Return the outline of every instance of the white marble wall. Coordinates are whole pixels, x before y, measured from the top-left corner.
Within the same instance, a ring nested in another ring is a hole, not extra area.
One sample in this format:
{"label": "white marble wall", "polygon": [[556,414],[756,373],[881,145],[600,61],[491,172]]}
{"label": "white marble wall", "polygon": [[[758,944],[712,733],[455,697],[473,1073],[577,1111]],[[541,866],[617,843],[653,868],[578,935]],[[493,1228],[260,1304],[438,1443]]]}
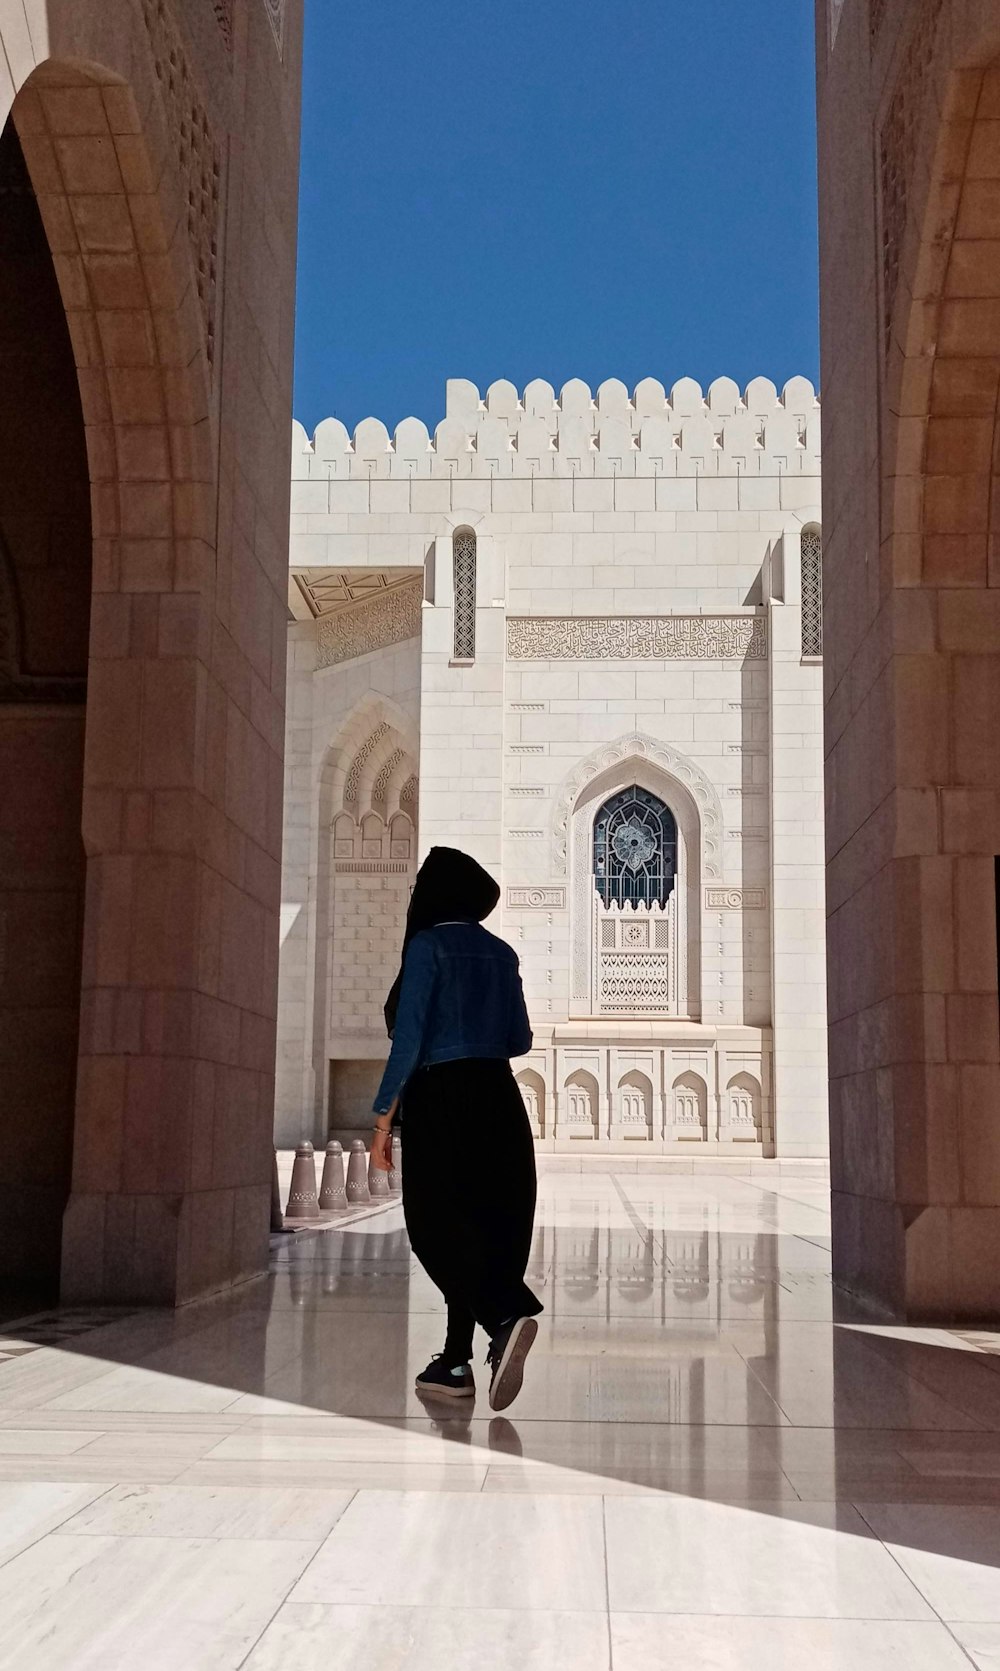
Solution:
{"label": "white marble wall", "polygon": [[[316,773],[357,704],[381,689],[419,728],[419,850],[441,841],[468,849],[499,875],[504,891],[495,926],[519,949],[537,1043],[530,1061],[520,1064],[543,1146],[726,1150],[818,1155],[827,1149],[820,700],[821,668],[802,659],[798,567],[801,529],[819,521],[818,407],[811,385],[796,378],[781,395],[763,379],[742,393],[726,379],[704,393],[687,380],[666,395],[660,384],[567,386],[557,400],[549,385],[493,385],[483,400],[469,383],[449,383],[447,414],[433,437],[413,419],[390,436],[372,419],[350,436],[331,420],[310,441],[297,429],[290,563],[296,576],[349,566],[425,572],[420,639],[312,675],[296,661],[319,629],[309,622],[293,627],[295,677],[324,691],[313,707],[308,751],[314,779],[295,816],[311,822],[314,864],[320,814]],[[682,878],[688,943],[686,1004],[674,1018],[599,1016],[580,976],[581,915],[591,908],[587,820],[608,793],[637,781],[661,796],[687,828]],[[455,663],[451,540],[461,526],[475,530],[478,561],[475,660]],[[309,976],[297,967],[281,1036],[288,1063],[286,1117],[293,1117],[300,994]],[[304,894],[303,847],[288,859],[293,896]],[[379,1016],[371,1016],[366,1049],[384,1048]],[[323,1090],[315,1081],[308,1121],[323,1114]],[[592,1107],[594,1132],[587,1134],[580,1109]]]}

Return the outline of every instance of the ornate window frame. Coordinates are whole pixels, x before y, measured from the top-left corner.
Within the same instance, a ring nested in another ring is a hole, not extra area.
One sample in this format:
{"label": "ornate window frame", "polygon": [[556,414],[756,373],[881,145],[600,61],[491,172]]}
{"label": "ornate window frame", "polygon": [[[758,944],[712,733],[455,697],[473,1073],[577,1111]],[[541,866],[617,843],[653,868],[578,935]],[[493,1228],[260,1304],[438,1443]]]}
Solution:
{"label": "ornate window frame", "polygon": [[811,524],[803,529],[801,537],[801,655],[804,662],[817,662],[823,659],[823,546],[822,531],[818,524]]}
{"label": "ornate window frame", "polygon": [[476,651],[476,609],[478,556],[477,537],[472,527],[463,526],[454,530],[452,537],[453,579],[453,661],[458,664],[474,663]]}

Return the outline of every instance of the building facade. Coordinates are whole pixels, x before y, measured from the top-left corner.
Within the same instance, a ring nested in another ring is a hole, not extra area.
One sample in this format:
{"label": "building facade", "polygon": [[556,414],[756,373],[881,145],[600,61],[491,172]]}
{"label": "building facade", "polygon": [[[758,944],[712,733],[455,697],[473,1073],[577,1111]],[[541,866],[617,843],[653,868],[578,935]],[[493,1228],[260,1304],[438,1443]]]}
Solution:
{"label": "building facade", "polygon": [[277,1119],[279,1141],[364,1129],[387,1045],[381,1005],[396,968],[409,888],[421,854],[437,843],[466,848],[497,875],[503,895],[492,926],[518,949],[535,1036],[533,1052],[515,1067],[540,1148],[566,1153],[823,1156],[827,1148],[822,807],[822,611],[818,401],[809,382],[695,385],[645,381],[631,393],[622,383],[546,385],[448,383],[446,413],[434,432],[410,418],[390,436],[379,421],[321,423],[312,440],[297,426],[293,443],[288,712]]}
{"label": "building facade", "polygon": [[301,0],[20,0],[0,8],[0,957],[0,1284],[38,1284],[70,1301],[177,1303],[262,1272],[267,1262],[278,934],[286,634],[288,468],[299,120]]}
{"label": "building facade", "polygon": [[1000,753],[994,741],[1000,674],[1000,16],[994,0],[818,0],[817,21],[820,151],[826,593],[826,712],[832,1160],[836,1280],[913,1319],[1000,1316],[1000,1019],[998,1015],[996,855],[1000,854]]}

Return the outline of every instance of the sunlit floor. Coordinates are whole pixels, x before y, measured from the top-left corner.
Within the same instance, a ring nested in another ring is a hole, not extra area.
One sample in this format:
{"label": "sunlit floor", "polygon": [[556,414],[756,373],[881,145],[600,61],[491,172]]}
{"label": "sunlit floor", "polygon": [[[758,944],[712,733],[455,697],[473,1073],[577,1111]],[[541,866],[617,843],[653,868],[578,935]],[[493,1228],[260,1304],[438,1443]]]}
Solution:
{"label": "sunlit floor", "polygon": [[46,1671],[509,1671],[802,1671],[958,1671],[1000,1667],[1000,1335],[883,1328],[833,1315],[825,1181],[787,1169],[754,1176],[544,1176],[530,1279],[547,1307],[522,1396],[504,1417],[490,1418],[480,1341],[476,1407],[424,1408],[412,1379],[441,1341],[440,1299],[410,1258],[398,1208],[355,1228],[282,1241],[270,1280],[223,1301],[174,1313],[68,1314],[0,1332],[0,1663]]}

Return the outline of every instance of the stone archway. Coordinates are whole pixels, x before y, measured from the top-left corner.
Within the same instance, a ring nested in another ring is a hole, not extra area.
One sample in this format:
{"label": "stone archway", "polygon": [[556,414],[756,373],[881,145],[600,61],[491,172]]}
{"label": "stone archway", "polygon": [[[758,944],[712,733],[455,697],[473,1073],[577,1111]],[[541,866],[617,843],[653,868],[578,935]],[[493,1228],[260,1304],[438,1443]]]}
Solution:
{"label": "stone archway", "polygon": [[72,346],[52,256],[15,124],[8,119],[0,139],[0,518],[0,905],[0,1282],[45,1297],[58,1287],[62,1217],[70,1187],[78,1055],[81,965],[86,865],[82,835],[83,775],[92,566],[89,474],[83,415]]}
{"label": "stone archway", "polygon": [[[80,7],[67,0],[23,0],[17,26],[0,20],[0,39],[13,79],[0,85],[0,115],[17,135],[55,276],[74,367],[87,492],[90,630],[80,655],[88,702],[77,796],[41,794],[39,774],[15,771],[6,810],[13,822],[41,828],[58,801],[61,837],[87,872],[80,953],[59,956],[79,971],[78,1050],[63,1039],[63,1090],[75,1076],[71,1182],[62,1227],[62,1299],[175,1303],[257,1273],[266,1266],[271,1143],[283,732],[287,502],[286,465],[293,214],[261,212],[260,226],[230,217],[224,242],[227,167],[238,177],[250,155],[260,203],[280,195],[290,175],[294,98],[254,115],[252,146],[241,141],[257,71],[213,76],[247,54],[247,39],[187,30],[184,9],[161,0],[114,8]],[[16,1179],[61,1155],[52,1201],[66,1194],[67,1092],[59,1128],[29,1111],[14,1132]],[[32,439],[51,488],[72,504],[73,476],[54,429]],[[235,368],[249,342],[266,378],[266,395],[237,386],[223,364],[222,291]],[[87,620],[51,572],[48,623]],[[55,1205],[46,1232],[48,1269],[60,1263]],[[5,423],[15,396],[11,379],[0,388]]]}
{"label": "stone archway", "polygon": [[[19,1073],[59,1078],[59,1108],[21,1088],[22,1119],[5,1122],[17,1152],[8,1156],[22,1255],[53,1278],[60,1262],[60,1214],[69,1196],[63,1239],[64,1297],[124,1290],[173,1294],[180,1284],[177,1211],[158,1191],[177,1197],[190,1184],[180,1152],[167,1159],[163,1133],[184,1144],[192,1107],[192,1068],[155,1038],[155,1021],[198,984],[195,976],[206,709],[204,612],[214,565],[214,475],[207,372],[213,322],[199,307],[181,205],[183,186],[169,162],[162,125],[140,119],[133,89],[108,71],[49,61],[34,70],[14,100],[4,133],[5,150],[34,217],[33,256],[40,280],[30,305],[49,309],[41,330],[26,336],[27,321],[5,310],[5,359],[26,374],[3,380],[4,428],[19,439],[21,515],[7,516],[5,531],[23,656],[15,727],[7,704],[5,738],[21,740],[5,806],[11,823],[27,831],[56,827],[62,849],[63,923],[47,923],[37,895],[21,921],[45,963],[45,984],[66,1000],[49,1036],[38,1021]],[[51,716],[51,692],[24,682],[38,668],[76,679],[77,709]],[[129,1200],[131,1232],[107,1264],[108,1203]],[[31,555],[25,542],[46,516],[60,519],[59,550]],[[63,792],[46,775],[56,733],[75,791]],[[141,1265],[152,1257],[161,1265],[155,1284]],[[43,374],[51,356],[59,357],[54,382]],[[135,1215],[140,1199],[148,1222],[140,1229]]]}
{"label": "stone archway", "polygon": [[[837,1281],[914,1320],[998,1315],[1000,1308],[996,1247],[1000,1228],[1000,1151],[996,1136],[1000,1086],[995,857],[1000,851],[1000,754],[992,742],[1000,693],[1000,142],[1000,31],[994,7],[922,0],[882,18],[862,73],[870,86],[879,178],[877,243],[852,226],[835,259],[825,251],[826,412],[831,443],[824,461],[826,605],[828,909],[834,1252]],[[837,185],[825,188],[826,239],[842,238],[850,172],[860,167],[853,136],[838,132]],[[832,134],[841,121],[820,78],[822,121]],[[872,312],[862,340],[856,319],[862,284]]]}

